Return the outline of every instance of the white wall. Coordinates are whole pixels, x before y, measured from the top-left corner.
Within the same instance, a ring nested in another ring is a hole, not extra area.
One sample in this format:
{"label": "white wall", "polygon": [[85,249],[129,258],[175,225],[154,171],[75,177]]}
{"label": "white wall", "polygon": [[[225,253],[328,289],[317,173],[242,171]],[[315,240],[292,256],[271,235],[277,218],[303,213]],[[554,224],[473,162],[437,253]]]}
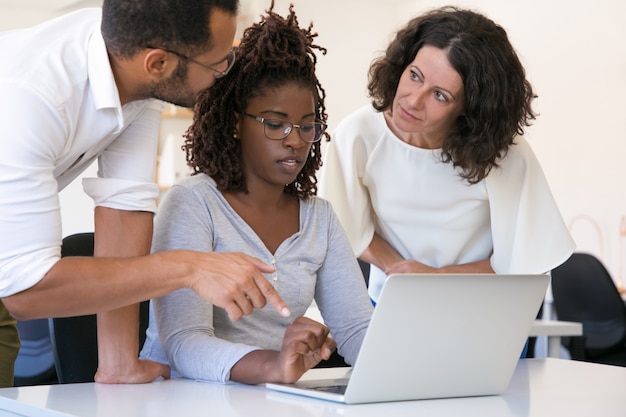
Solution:
{"label": "white wall", "polygon": [[[455,3],[480,10],[501,24],[507,31],[528,70],[528,74],[539,96],[535,108],[542,114],[527,132],[527,137],[541,162],[558,204],[567,223],[573,223],[572,232],[580,250],[592,252],[600,256],[617,280],[625,273],[622,264],[626,249],[626,238],[620,235],[622,217],[626,215],[626,197],[620,181],[626,179],[626,165],[621,163],[626,149],[625,136],[621,127],[626,111],[626,52],[622,44],[626,38],[626,4],[619,0],[596,0],[592,2],[577,2],[532,0],[516,1],[486,0],[468,0]],[[328,94],[327,103],[331,130],[349,112],[367,102],[366,91],[367,68],[375,55],[384,49],[396,29],[419,12],[447,2],[427,0],[338,0],[276,0],[277,11],[284,13],[290,3],[294,3],[301,25],[314,21],[314,29],[319,32],[318,43],[328,48],[328,55],[319,57],[319,77]],[[92,212],[91,203],[81,196],[79,183],[63,192],[64,234],[90,227]],[[27,13],[22,10],[3,8],[0,0],[0,29],[25,26],[48,17],[44,14]],[[255,21],[270,0],[241,0],[242,10]]]}
{"label": "white wall", "polygon": [[51,15],[49,11],[41,10],[11,6],[4,6],[0,0],[0,30],[7,30],[25,27],[39,22],[49,18]]}

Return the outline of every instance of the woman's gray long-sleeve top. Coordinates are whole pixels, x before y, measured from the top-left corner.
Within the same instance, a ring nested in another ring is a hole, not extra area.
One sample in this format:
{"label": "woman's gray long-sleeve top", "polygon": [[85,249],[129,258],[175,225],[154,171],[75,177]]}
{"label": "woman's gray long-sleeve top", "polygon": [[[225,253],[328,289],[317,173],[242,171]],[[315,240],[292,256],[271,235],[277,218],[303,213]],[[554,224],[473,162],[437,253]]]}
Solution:
{"label": "woman's gray long-sleeve top", "polygon": [[169,190],[159,208],[156,219],[153,252],[182,249],[189,250],[223,252],[241,252],[258,258],[276,268],[276,272],[264,275],[273,284],[291,311],[291,316],[286,318],[279,315],[270,304],[235,322],[231,321],[223,309],[214,306],[189,289],[179,290],[153,301],[150,328],[140,357],[169,364],[176,373],[187,378],[224,382],[229,380],[231,367],[252,350],[265,349],[280,350],[285,329],[296,317],[304,315],[314,299],[338,347],[338,351],[350,365],[355,362],[373,310],[361,271],[347,239],[329,202],[315,197],[300,201],[300,230],[283,242],[273,255],[265,246],[258,236],[229,205],[210,177],[200,174],[184,180]]}

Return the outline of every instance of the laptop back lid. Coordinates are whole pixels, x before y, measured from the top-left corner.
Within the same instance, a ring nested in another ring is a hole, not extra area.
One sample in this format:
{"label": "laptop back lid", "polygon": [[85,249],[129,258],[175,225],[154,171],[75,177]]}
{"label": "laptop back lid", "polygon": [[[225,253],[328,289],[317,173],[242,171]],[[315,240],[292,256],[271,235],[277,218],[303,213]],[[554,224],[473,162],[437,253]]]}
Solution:
{"label": "laptop back lid", "polygon": [[549,275],[442,274],[399,274],[388,277],[373,315],[357,361],[354,365],[344,399],[345,403],[354,403],[490,395],[500,394],[507,388],[549,284]]}

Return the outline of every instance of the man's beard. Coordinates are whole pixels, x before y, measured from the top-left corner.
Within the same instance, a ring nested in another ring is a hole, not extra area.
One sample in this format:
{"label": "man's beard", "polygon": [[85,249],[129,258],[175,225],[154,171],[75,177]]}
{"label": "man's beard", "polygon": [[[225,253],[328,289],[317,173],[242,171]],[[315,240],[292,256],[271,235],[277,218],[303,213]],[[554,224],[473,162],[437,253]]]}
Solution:
{"label": "man's beard", "polygon": [[192,108],[196,102],[197,94],[190,89],[187,83],[188,69],[188,64],[181,61],[176,69],[168,79],[149,86],[148,96],[152,98],[156,98],[175,105],[183,107]]}

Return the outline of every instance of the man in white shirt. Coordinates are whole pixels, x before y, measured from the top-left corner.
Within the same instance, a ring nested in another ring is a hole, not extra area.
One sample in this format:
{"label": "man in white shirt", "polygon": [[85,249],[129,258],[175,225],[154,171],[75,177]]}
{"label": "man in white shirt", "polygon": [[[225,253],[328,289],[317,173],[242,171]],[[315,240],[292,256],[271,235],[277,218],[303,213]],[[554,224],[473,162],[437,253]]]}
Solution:
{"label": "man in white shirt", "polygon": [[[191,108],[199,92],[210,86],[216,77],[223,76],[233,64],[232,45],[236,27],[238,0],[104,0],[102,9],[83,9],[28,29],[0,33],[0,51],[5,58],[0,70],[0,253],[0,353],[0,385],[10,385],[18,343],[13,317],[21,320],[98,313],[99,363],[95,381],[106,383],[138,383],[169,376],[169,368],[150,361],[138,361],[138,302],[188,287],[227,311],[234,321],[269,302],[283,315],[290,314],[283,302],[261,273],[274,270],[256,259],[240,254],[205,254],[183,251],[149,255],[152,235],[152,221],[158,189],[153,180],[162,100]],[[83,188],[95,201],[95,258],[60,257],[61,231],[58,193],[97,158],[98,178],[83,179]]]}

